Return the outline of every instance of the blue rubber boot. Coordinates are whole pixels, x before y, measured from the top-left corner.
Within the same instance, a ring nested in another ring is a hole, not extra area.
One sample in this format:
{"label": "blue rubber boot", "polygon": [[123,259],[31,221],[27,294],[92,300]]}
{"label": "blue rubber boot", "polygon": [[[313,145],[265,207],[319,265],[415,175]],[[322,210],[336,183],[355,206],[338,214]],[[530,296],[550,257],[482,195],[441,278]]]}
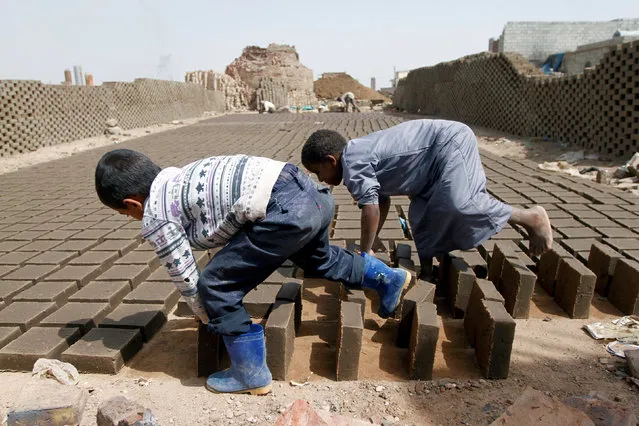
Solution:
{"label": "blue rubber boot", "polygon": [[373,289],[378,292],[380,300],[378,315],[383,318],[387,318],[393,314],[399,305],[402,289],[410,283],[411,275],[405,270],[398,268],[391,268],[375,257],[362,253],[365,260],[364,271],[364,277],[362,287]]}
{"label": "blue rubber boot", "polygon": [[249,332],[239,335],[228,335],[222,336],[231,362],[231,368],[209,375],[206,382],[206,388],[212,392],[221,393],[249,393],[253,395],[263,395],[271,392],[272,375],[266,364],[266,351],[264,337],[264,330],[260,324],[251,324]]}

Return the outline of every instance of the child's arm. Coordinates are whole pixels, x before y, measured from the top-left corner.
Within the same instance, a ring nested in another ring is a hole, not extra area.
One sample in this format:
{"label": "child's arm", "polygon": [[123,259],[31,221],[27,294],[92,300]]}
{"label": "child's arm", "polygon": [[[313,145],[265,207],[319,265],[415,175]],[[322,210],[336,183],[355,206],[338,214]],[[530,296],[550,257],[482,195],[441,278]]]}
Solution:
{"label": "child's arm", "polygon": [[167,270],[172,281],[197,317],[204,323],[208,323],[208,317],[201,301],[197,286],[199,275],[197,264],[185,232],[181,225],[170,222],[164,222],[143,232],[142,236],[152,244],[161,262]]}

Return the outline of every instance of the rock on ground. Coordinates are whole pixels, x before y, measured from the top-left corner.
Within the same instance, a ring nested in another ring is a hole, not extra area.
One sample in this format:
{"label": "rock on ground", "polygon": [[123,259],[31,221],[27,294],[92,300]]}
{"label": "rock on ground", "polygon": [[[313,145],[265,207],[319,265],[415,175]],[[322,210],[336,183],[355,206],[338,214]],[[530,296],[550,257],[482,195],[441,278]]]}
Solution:
{"label": "rock on ground", "polygon": [[72,425],[80,423],[88,395],[87,391],[71,385],[64,385],[50,379],[32,379],[23,387],[7,417],[7,426],[38,425],[48,425],[53,426]]}

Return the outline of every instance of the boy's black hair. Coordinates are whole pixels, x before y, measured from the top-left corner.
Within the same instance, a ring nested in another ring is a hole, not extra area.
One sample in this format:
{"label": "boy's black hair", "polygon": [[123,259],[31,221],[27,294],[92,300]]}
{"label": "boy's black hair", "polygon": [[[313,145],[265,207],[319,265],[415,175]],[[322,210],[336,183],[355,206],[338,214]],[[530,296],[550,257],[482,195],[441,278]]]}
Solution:
{"label": "boy's black hair", "polygon": [[346,139],[339,133],[337,131],[322,129],[314,132],[308,139],[304,145],[302,151],[302,162],[304,165],[317,164],[321,163],[327,155],[332,155],[341,154],[347,143]]}
{"label": "boy's black hair", "polygon": [[144,154],[128,149],[118,149],[105,153],[98,163],[95,173],[95,181],[96,191],[102,203],[111,208],[125,208],[124,199],[136,196],[148,197],[152,182],[162,169]]}

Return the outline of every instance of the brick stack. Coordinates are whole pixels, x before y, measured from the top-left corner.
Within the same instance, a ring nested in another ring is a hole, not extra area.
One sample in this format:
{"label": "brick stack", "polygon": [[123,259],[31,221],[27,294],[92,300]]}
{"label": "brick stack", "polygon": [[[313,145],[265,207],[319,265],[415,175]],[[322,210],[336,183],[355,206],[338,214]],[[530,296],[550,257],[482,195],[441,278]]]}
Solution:
{"label": "brick stack", "polygon": [[637,85],[639,81],[638,64],[639,42],[635,41],[613,47],[594,69],[579,75],[557,78],[545,76],[520,55],[510,53],[504,54],[484,53],[468,56],[454,61],[414,70],[399,84],[394,97],[394,104],[406,110],[492,128],[527,137],[543,137],[592,149],[606,155],[629,157],[639,150],[639,129],[636,116]]}
{"label": "brick stack", "polygon": [[0,157],[32,151],[42,147],[100,135],[104,133],[106,119],[115,117],[124,130],[200,115],[205,111],[223,111],[222,94],[205,90],[194,85],[160,80],[138,79],[131,83],[106,83],[97,87],[60,85],[46,85],[36,81],[0,80]]}

